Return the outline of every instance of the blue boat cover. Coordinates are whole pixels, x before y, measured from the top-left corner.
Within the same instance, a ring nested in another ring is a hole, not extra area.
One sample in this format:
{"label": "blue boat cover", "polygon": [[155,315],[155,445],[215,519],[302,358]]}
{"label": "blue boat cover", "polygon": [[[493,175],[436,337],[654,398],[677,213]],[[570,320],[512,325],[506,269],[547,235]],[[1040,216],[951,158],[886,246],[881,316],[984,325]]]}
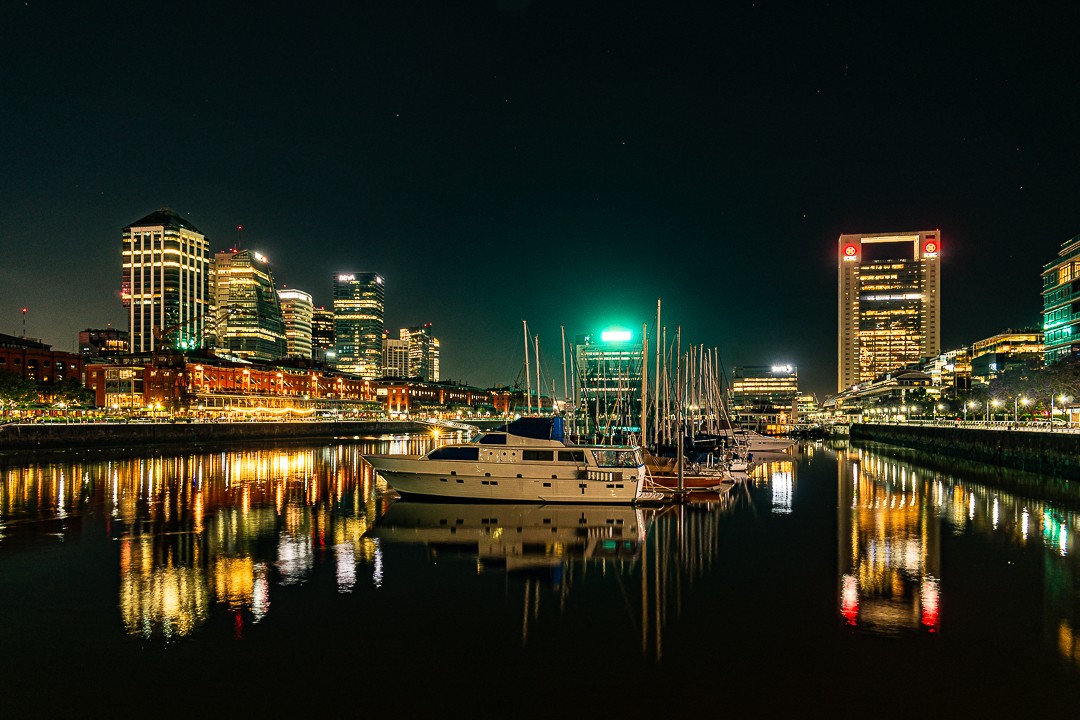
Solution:
{"label": "blue boat cover", "polygon": [[544,418],[537,418],[528,417],[515,420],[499,429],[515,436],[536,439],[548,439],[564,441],[565,435],[562,417]]}

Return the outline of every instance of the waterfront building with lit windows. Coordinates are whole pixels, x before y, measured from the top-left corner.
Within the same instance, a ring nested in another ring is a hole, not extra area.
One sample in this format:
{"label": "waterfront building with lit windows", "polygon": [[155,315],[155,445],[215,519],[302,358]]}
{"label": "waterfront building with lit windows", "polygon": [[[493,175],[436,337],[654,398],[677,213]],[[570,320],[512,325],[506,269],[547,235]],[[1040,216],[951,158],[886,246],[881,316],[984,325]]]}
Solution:
{"label": "waterfront building with lit windows", "polygon": [[1056,259],[1045,265],[1042,274],[1042,293],[1043,309],[1042,313],[1044,340],[1044,362],[1049,365],[1065,357],[1080,356],[1080,234],[1063,243]]}
{"label": "waterfront building with lit windows", "polygon": [[280,303],[269,262],[265,256],[250,250],[235,249],[214,254],[214,287],[217,348],[233,356],[248,360],[270,361],[285,357],[287,350],[285,327]]}
{"label": "waterfront building with lit windows", "polygon": [[320,364],[327,363],[331,364],[335,357],[335,333],[333,308],[313,307],[312,316],[312,331],[311,335],[312,349],[312,360]]}
{"label": "waterfront building with lit windows", "polygon": [[729,408],[739,426],[753,429],[766,434],[782,434],[788,432],[798,412],[797,401],[799,397],[797,368],[791,364],[770,366],[737,366],[733,369],[731,385],[729,391]]}
{"label": "waterfront building with lit windows", "polygon": [[210,286],[211,260],[208,239],[189,222],[170,209],[164,207],[122,229],[122,263],[121,296],[123,305],[127,312],[130,348],[132,352],[149,352],[163,346],[184,349],[203,347],[206,331],[212,322],[209,313],[212,302]]}
{"label": "waterfront building with lit windows", "polygon": [[376,379],[382,376],[382,369],[385,305],[385,288],[383,278],[375,273],[344,273],[334,276],[333,297],[336,359],[333,366],[339,371],[354,374],[366,379]]}
{"label": "waterfront building with lit windows", "polygon": [[301,290],[291,289],[283,289],[278,292],[285,329],[288,357],[311,360],[312,356],[312,339],[313,307],[312,296],[308,293]]}
{"label": "waterfront building with lit windows", "polygon": [[857,384],[870,382],[888,372],[918,363],[940,353],[940,262],[941,240],[939,229],[913,232],[873,234],[842,234],[838,243],[838,390],[842,391]]}
{"label": "waterfront building with lit windows", "polygon": [[585,434],[601,437],[640,431],[642,408],[641,392],[643,367],[643,347],[640,337],[635,338],[630,330],[610,329],[599,333],[576,336],[574,340],[574,363],[579,392],[577,398],[579,408],[586,423]]}
{"label": "waterfront building with lit windows", "polygon": [[31,380],[42,386],[68,380],[80,381],[85,358],[80,355],[59,351],[53,351],[52,346],[33,339],[8,335],[0,333],[0,371],[8,372],[27,380]]}
{"label": "waterfront building with lit windows", "polygon": [[986,339],[974,342],[970,348],[971,378],[981,383],[988,383],[1010,367],[1021,367],[1033,362],[1041,364],[1044,358],[1043,332],[1036,329],[1012,330],[1010,329]]}

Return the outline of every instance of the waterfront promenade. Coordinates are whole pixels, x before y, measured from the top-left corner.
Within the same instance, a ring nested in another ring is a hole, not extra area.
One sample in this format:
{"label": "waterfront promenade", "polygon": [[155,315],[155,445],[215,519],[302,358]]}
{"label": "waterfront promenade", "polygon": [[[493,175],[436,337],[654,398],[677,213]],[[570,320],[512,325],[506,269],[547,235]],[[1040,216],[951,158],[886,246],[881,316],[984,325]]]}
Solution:
{"label": "waterfront promenade", "polygon": [[849,438],[854,441],[874,441],[919,450],[938,455],[987,463],[1000,467],[1026,471],[1061,479],[1066,482],[1080,479],[1080,428],[1056,427],[1020,423],[954,422],[928,422],[855,423],[850,426]]}
{"label": "waterfront promenade", "polygon": [[183,447],[208,448],[255,442],[285,442],[367,438],[391,435],[421,434],[467,430],[471,427],[490,427],[504,423],[505,419],[477,420],[468,423],[428,420],[365,419],[359,420],[236,422],[143,422],[11,423],[0,425],[0,453],[116,448]]}

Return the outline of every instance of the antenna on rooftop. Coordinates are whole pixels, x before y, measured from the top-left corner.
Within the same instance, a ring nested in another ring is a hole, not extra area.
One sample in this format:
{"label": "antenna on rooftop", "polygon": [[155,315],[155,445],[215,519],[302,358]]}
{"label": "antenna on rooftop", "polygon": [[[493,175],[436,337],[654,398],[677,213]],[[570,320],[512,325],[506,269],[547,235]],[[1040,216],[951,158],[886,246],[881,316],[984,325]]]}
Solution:
{"label": "antenna on rooftop", "polygon": [[25,339],[27,337],[26,332],[26,315],[29,308],[23,307],[21,311],[22,313],[22,335],[21,337]]}
{"label": "antenna on rooftop", "polygon": [[237,229],[237,239],[236,243],[234,247],[234,253],[240,252],[239,251],[241,244],[242,226],[238,224]]}

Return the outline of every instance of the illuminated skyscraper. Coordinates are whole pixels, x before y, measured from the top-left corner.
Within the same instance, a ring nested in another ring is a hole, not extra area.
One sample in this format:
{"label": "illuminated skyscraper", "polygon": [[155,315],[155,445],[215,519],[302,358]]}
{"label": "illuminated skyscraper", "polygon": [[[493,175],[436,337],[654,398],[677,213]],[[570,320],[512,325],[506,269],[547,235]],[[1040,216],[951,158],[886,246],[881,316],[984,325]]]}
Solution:
{"label": "illuminated skyscraper", "polygon": [[312,314],[312,360],[318,363],[332,362],[336,359],[334,314],[333,310],[321,306],[313,309]]}
{"label": "illuminated skyscraper", "polygon": [[382,368],[385,304],[385,290],[383,278],[375,273],[348,273],[337,275],[334,279],[333,291],[336,357],[335,366],[337,370],[373,380],[382,376]]}
{"label": "illuminated skyscraper", "polygon": [[252,360],[270,361],[285,357],[287,348],[284,320],[272,273],[266,257],[254,251],[236,249],[215,254],[214,275],[217,347],[235,356]]}
{"label": "illuminated skyscraper", "polygon": [[208,313],[211,305],[210,284],[211,263],[208,239],[189,222],[170,209],[164,207],[122,229],[122,302],[128,313],[130,349],[133,353],[149,352],[160,347],[195,348],[202,346],[206,329],[212,323]]}
{"label": "illuminated skyscraper", "polygon": [[602,436],[641,430],[641,397],[643,362],[643,348],[640,336],[636,338],[628,330],[610,329],[595,335],[579,335],[574,338],[574,362],[580,393],[578,400],[587,424],[586,432]]}
{"label": "illuminated skyscraper", "polygon": [[860,235],[850,234],[840,235],[838,245],[838,271],[839,277],[838,390],[842,391],[856,384],[869,381],[883,374],[940,353],[940,230]]}
{"label": "illuminated skyscraper", "polygon": [[308,293],[300,290],[290,289],[283,289],[278,291],[285,328],[288,356],[293,358],[312,359],[312,332],[313,310],[312,296]]}
{"label": "illuminated skyscraper", "polygon": [[407,342],[408,346],[409,377],[418,378],[431,382],[439,381],[440,347],[439,340],[432,335],[432,324],[428,323],[420,326],[400,330],[400,337]]}

